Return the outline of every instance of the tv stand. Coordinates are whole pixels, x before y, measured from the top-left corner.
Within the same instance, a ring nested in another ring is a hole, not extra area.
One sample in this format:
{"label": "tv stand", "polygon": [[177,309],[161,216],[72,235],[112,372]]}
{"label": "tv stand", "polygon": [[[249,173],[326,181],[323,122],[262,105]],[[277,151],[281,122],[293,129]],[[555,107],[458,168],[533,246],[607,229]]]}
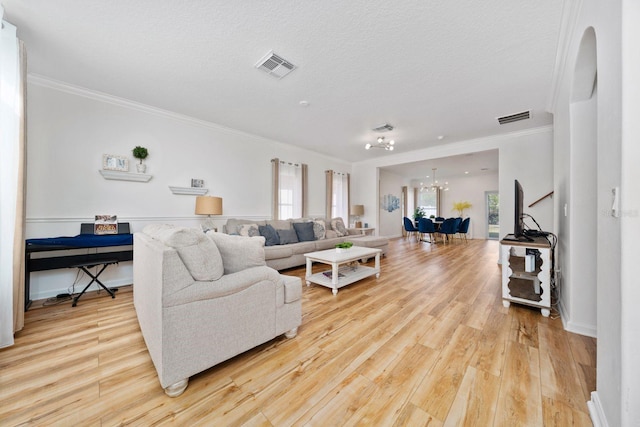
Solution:
{"label": "tv stand", "polygon": [[[550,243],[545,237],[528,238],[532,241],[512,240],[508,238],[514,235],[507,235],[501,242],[502,278],[502,297],[504,307],[509,307],[512,302],[540,308],[543,317],[549,317],[551,305],[551,262],[552,252]],[[527,254],[534,255],[535,261],[532,271],[526,271],[525,260]]]}

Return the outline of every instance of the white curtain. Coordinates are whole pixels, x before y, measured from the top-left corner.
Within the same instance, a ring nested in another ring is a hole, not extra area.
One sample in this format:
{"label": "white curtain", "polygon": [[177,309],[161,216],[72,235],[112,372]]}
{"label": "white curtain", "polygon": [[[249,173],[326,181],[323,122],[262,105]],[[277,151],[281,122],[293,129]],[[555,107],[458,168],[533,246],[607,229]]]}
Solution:
{"label": "white curtain", "polygon": [[343,173],[333,172],[332,183],[332,205],[331,218],[341,217],[347,222],[349,217],[349,175]]}
{"label": "white curtain", "polygon": [[18,190],[20,168],[21,132],[21,126],[23,110],[22,85],[21,78],[19,41],[16,36],[16,27],[3,20],[0,32],[0,166],[0,321],[0,347],[5,347],[13,344],[14,323],[14,264],[15,260],[14,249],[14,240],[16,236],[16,209],[19,195]]}
{"label": "white curtain", "polygon": [[278,219],[301,218],[303,215],[303,192],[302,167],[300,164],[296,164],[280,161],[279,167],[278,182],[279,203],[278,204]]}

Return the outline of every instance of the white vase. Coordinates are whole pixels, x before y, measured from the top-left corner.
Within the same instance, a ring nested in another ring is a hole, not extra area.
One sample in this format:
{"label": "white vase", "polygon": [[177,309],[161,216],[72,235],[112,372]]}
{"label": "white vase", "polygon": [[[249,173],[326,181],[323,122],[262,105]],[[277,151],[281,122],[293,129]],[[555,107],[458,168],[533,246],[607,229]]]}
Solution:
{"label": "white vase", "polygon": [[337,253],[340,253],[348,251],[351,248],[341,248],[337,247],[339,248],[335,248]]}
{"label": "white vase", "polygon": [[137,172],[142,174],[146,172],[146,164],[142,163],[136,163],[136,166]]}

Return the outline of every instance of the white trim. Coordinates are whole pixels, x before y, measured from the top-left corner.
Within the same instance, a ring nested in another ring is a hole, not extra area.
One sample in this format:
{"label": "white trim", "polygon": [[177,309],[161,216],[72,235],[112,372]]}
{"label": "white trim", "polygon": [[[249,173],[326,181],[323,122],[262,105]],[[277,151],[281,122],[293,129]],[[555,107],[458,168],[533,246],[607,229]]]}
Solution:
{"label": "white trim", "polygon": [[574,322],[567,318],[567,313],[563,304],[563,300],[559,297],[557,307],[559,313],[563,324],[564,329],[569,332],[591,337],[593,338],[597,338],[597,327],[593,325],[586,324]]}
{"label": "white trim", "polygon": [[566,70],[569,50],[577,24],[578,17],[582,4],[582,0],[576,0],[574,1],[565,1],[563,5],[562,19],[556,52],[556,56],[552,78],[552,82],[547,105],[547,111],[554,113],[558,97],[561,84],[562,78]]}
{"label": "white trim", "polygon": [[[75,286],[75,292],[78,293],[86,286],[87,282],[81,282],[74,285],[70,285],[63,288],[59,288],[54,290],[40,291],[32,292],[30,296],[31,300],[33,301],[46,299],[62,293],[67,293],[72,286]],[[132,285],[133,276],[121,279],[106,280],[101,277],[100,280],[107,288],[119,288],[117,287]],[[96,291],[100,289],[99,285],[94,283],[87,290],[87,292]],[[120,261],[120,264],[129,264],[133,261]],[[82,297],[77,304],[82,304]],[[67,301],[60,304],[68,303]],[[108,295],[105,291],[104,295]],[[116,299],[118,294],[116,292]]]}
{"label": "white trim", "polygon": [[586,403],[588,407],[590,416],[594,427],[609,427],[606,417],[599,399],[597,390],[591,393],[591,400]]}

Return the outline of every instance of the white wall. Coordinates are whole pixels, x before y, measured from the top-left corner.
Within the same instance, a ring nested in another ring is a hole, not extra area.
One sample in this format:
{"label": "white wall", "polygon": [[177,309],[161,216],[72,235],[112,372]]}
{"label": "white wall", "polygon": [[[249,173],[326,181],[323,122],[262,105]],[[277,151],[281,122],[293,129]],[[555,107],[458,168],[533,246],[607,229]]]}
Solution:
{"label": "white wall", "polygon": [[[397,237],[402,235],[402,207],[391,212],[387,210],[383,209],[382,205],[379,201],[379,235],[391,237]],[[402,177],[388,172],[388,171],[381,170],[379,174],[379,179],[380,197],[391,194],[401,199],[402,188],[405,183]]]}
{"label": "white wall", "polygon": [[[485,239],[487,235],[485,196],[485,192],[490,191],[499,191],[499,175],[497,171],[487,173],[483,173],[473,176],[448,178],[449,186],[449,191],[442,192],[441,206],[441,215],[445,217],[457,217],[459,212],[452,209],[454,202],[467,201],[471,203],[472,207],[464,211],[464,217],[470,217],[470,226],[467,238]],[[500,219],[504,215],[513,215],[511,206],[501,204]],[[504,206],[505,212],[501,212]]]}
{"label": "white wall", "polygon": [[[271,158],[307,163],[309,167],[309,215],[325,216],[325,189],[324,170],[331,169],[341,172],[351,172],[349,164],[305,150],[158,110],[30,76],[28,90],[27,238],[65,236],[72,236],[79,233],[81,222],[91,222],[95,214],[117,214],[120,220],[131,222],[133,232],[152,222],[167,222],[197,227],[202,219],[194,214],[195,196],[173,195],[168,186],[190,186],[191,177],[203,179],[210,195],[223,197],[224,215],[214,221],[220,226],[230,217],[267,218],[271,216]],[[131,150],[136,144],[148,147],[147,172],[154,177],[147,183],[106,180],[99,174],[103,153],[128,156],[132,161]],[[31,298],[38,299],[65,292],[75,279],[76,272],[70,269],[33,273],[31,277]],[[107,269],[101,276],[109,286],[130,284],[132,276],[131,261]]]}
{"label": "white wall", "polygon": [[[640,66],[637,44],[640,33],[636,24],[640,18],[640,7],[637,2],[622,0],[606,2],[585,0],[568,4],[563,33],[566,37],[560,44],[560,68],[556,77],[556,90],[552,103],[554,116],[556,165],[556,187],[563,193],[557,220],[560,235],[579,232],[571,228],[573,216],[563,217],[563,204],[567,203],[569,211],[581,208],[581,188],[570,181],[580,174],[579,168],[589,161],[590,152],[580,150],[577,139],[595,127],[597,131],[597,166],[595,172],[598,180],[593,188],[597,202],[595,212],[597,228],[597,292],[596,302],[597,348],[597,390],[591,395],[590,410],[595,425],[628,426],[640,424],[640,369],[635,359],[640,346],[640,314],[636,306],[639,295],[637,278],[638,240],[640,229],[638,209],[640,205],[638,164],[640,160],[638,145],[640,134],[636,118],[640,112],[639,74]],[[580,116],[570,113],[578,52],[583,35],[591,26],[595,30],[597,59],[597,124],[581,122]],[[594,304],[574,297],[582,291],[582,283],[573,276],[565,278],[565,286],[571,290],[569,300],[565,294],[561,300],[569,309],[572,318]],[[619,186],[622,192],[620,217],[611,216],[611,189]],[[569,247],[569,262],[575,262],[576,247]],[[571,245],[581,244],[571,237]]]}

